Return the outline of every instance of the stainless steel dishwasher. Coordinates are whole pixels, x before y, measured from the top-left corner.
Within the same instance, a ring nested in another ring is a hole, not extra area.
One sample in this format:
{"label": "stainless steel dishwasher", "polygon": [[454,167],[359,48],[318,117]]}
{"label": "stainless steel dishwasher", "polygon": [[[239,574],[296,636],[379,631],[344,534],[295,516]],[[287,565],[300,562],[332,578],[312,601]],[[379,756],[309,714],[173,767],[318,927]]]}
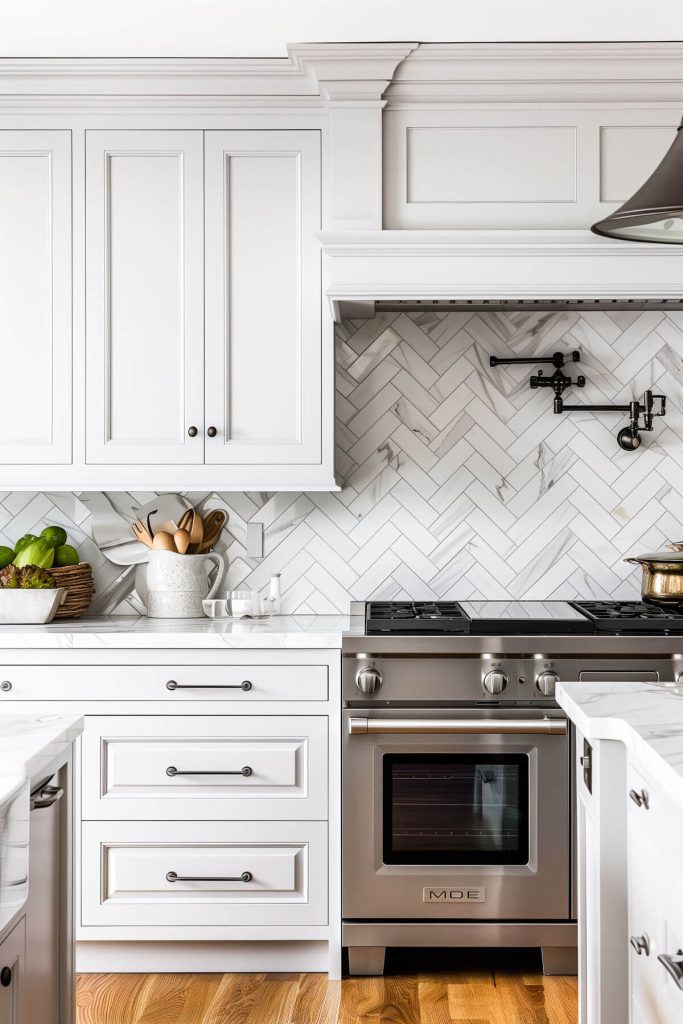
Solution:
{"label": "stainless steel dishwasher", "polygon": [[64,791],[58,774],[44,780],[32,790],[29,826],[29,893],[26,905],[26,971],[22,1002],[22,1020],[29,1024],[68,1024],[60,1015],[64,1000],[63,985],[68,982],[64,973],[63,898],[61,891],[63,816],[65,809]]}

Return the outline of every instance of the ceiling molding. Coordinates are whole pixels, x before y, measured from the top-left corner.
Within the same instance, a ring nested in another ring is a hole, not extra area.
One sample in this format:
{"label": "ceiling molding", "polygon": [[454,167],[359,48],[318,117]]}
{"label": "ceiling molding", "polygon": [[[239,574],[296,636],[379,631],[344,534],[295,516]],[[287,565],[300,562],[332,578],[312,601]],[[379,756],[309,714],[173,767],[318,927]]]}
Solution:
{"label": "ceiling molding", "polygon": [[683,103],[683,43],[675,42],[647,43],[618,43],[440,44],[424,43],[407,57],[397,69],[387,93],[388,107],[399,107],[416,103],[447,103],[576,102],[597,103],[614,102]]}
{"label": "ceiling molding", "polygon": [[248,97],[291,98],[294,105],[305,99],[351,105],[379,104],[386,99],[389,109],[416,104],[549,103],[576,102],[589,103],[683,104],[683,43],[573,43],[485,44],[389,42],[385,43],[301,43],[289,45],[287,57],[254,59],[236,58],[0,58],[0,96],[165,96],[227,97],[237,102]]}
{"label": "ceiling molding", "polygon": [[318,96],[316,85],[303,69],[287,58],[248,59],[232,58],[198,59],[165,58],[143,59],[111,58],[91,59],[26,58],[22,59],[0,59],[0,93],[17,95],[36,94],[164,95],[169,96],[197,95],[216,96]]}
{"label": "ceiling molding", "polygon": [[323,99],[350,105],[361,103],[378,103],[389,86],[397,68],[420,44],[413,43],[328,44],[304,43],[289,45],[288,50],[291,60],[314,80]]}

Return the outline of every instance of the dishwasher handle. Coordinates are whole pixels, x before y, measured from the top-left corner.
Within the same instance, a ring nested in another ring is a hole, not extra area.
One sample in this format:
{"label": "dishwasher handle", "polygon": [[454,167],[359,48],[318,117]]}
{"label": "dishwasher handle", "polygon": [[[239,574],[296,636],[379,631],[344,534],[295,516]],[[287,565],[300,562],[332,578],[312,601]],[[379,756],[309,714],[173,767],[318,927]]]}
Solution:
{"label": "dishwasher handle", "polygon": [[51,785],[46,785],[34,793],[31,797],[30,807],[32,811],[38,809],[49,808],[58,802],[64,794],[63,788]]}
{"label": "dishwasher handle", "polygon": [[354,735],[381,734],[405,734],[425,735],[429,734],[472,735],[552,735],[565,736],[567,732],[567,720],[563,718],[518,719],[388,719],[352,717],[349,721],[349,734]]}

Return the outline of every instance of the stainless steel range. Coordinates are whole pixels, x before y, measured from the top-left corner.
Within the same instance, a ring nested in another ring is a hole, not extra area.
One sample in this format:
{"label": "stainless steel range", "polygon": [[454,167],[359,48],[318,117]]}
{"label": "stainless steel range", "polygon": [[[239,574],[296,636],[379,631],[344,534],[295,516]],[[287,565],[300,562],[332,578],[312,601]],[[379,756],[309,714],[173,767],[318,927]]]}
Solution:
{"label": "stainless steel range", "polygon": [[572,729],[553,697],[557,680],[629,680],[674,682],[683,671],[683,613],[634,602],[500,602],[370,603],[365,606],[365,633],[343,638],[343,938],[352,974],[382,974],[386,946],[541,946],[545,973],[575,973],[576,953]]}

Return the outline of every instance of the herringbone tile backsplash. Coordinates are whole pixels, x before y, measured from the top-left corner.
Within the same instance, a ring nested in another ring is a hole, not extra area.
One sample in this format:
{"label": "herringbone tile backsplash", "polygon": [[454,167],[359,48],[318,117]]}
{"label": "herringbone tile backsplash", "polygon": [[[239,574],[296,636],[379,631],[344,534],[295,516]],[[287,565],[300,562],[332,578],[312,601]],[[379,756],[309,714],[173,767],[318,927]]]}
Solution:
{"label": "herringbone tile backsplash", "polygon": [[[188,493],[201,510],[224,506],[230,519],[220,547],[228,558],[227,588],[266,588],[271,571],[282,571],[284,613],[346,613],[350,601],[369,598],[538,599],[589,597],[633,598],[639,594],[639,572],[622,561],[624,555],[659,549],[666,540],[683,538],[683,314],[646,313],[395,313],[341,323],[337,331],[337,472],[341,493]],[[48,522],[62,523],[95,570],[97,594],[92,613],[132,611],[127,599],[134,586],[134,570],[109,563],[91,540],[93,517],[114,512],[129,520],[152,493],[32,493],[0,493],[0,543],[8,543]],[[617,448],[616,431],[627,423],[624,414],[552,413],[552,393],[528,388],[533,366],[489,368],[489,356],[540,356],[558,350],[581,351],[581,362],[567,371],[586,374],[586,388],[565,393],[566,401],[624,404],[650,387],[667,395],[667,414],[632,455]],[[265,527],[265,559],[250,562],[245,549],[246,523],[259,520]]]}

